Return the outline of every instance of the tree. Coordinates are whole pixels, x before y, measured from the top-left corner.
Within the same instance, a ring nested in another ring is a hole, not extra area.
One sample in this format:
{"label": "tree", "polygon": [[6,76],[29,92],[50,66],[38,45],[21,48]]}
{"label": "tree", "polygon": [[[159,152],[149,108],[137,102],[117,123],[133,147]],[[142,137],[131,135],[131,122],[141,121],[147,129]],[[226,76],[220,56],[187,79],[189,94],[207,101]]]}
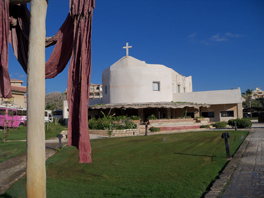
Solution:
{"label": "tree", "polygon": [[62,110],[63,108],[63,101],[67,99],[67,98],[66,94],[65,94],[58,92],[53,92],[48,94],[47,94],[45,98],[45,109],[52,110],[52,111],[55,110]]}
{"label": "tree", "polygon": [[244,91],[242,94],[242,97],[245,98],[245,99],[247,101],[243,102],[243,107],[246,108],[250,108],[251,106],[252,101],[252,97],[253,89],[247,89],[245,93]]}

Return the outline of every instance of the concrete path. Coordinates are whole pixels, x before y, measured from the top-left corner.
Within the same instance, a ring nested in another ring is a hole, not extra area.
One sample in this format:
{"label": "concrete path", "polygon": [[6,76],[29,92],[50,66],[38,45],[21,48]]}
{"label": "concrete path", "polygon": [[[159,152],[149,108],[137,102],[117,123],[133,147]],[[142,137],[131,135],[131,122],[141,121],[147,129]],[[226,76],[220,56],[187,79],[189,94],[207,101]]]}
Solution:
{"label": "concrete path", "polygon": [[213,197],[232,198],[264,198],[264,124],[262,123],[253,122],[252,128],[250,133],[238,151],[220,176],[219,175],[220,179],[216,180],[209,193],[204,197],[209,198]]}
{"label": "concrete path", "polygon": [[[26,174],[26,153],[24,153],[24,154],[0,163],[0,194],[3,194],[13,183],[17,181],[21,178]],[[46,159],[47,159],[55,154],[57,149],[59,148],[59,142],[57,138],[56,138],[52,140],[46,140]],[[102,136],[90,134],[90,139],[93,139],[104,138],[104,136]],[[62,146],[66,146],[68,140],[66,139],[62,139]]]}

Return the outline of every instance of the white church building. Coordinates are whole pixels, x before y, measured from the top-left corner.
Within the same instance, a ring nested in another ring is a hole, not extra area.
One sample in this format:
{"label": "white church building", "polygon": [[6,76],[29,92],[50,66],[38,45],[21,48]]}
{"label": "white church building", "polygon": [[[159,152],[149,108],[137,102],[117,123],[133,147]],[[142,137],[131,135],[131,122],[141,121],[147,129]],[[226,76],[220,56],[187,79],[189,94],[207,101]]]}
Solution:
{"label": "white church building", "polygon": [[210,119],[210,121],[224,121],[235,118],[242,118],[242,100],[240,88],[231,90],[193,92],[192,87],[192,76],[185,77],[172,69],[163,65],[157,64],[148,64],[144,61],[142,61],[128,55],[128,50],[129,46],[127,44],[127,55],[123,57],[111,66],[103,71],[102,77],[103,97],[100,99],[94,99],[89,101],[89,115],[92,117],[99,117],[102,111],[106,114],[125,115],[129,116],[138,114],[143,122],[149,115],[153,114],[158,118],[173,118],[182,117],[187,109],[187,115],[194,118],[202,116]]}

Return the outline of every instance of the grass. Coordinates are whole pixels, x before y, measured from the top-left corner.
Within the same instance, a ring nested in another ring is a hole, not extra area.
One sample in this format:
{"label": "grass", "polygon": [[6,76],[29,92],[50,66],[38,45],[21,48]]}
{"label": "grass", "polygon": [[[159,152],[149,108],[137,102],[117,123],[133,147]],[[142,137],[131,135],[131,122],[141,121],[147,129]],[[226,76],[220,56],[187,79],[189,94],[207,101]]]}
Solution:
{"label": "grass", "polygon": [[[115,138],[92,140],[92,155],[93,163],[89,164],[78,164],[78,150],[73,147],[67,147],[46,161],[47,171],[47,197],[51,198],[60,197],[168,197],[201,197],[211,182],[215,180],[221,170],[225,165],[227,161],[225,151],[224,141],[221,137],[222,132],[197,132],[177,134],[169,134],[137,137]],[[26,183],[24,178],[12,186],[5,194],[0,197],[26,197],[25,187]],[[233,155],[248,133],[244,131],[230,131],[231,138],[229,139],[231,154]]]}
{"label": "grass", "polygon": [[0,163],[11,158],[13,158],[22,154],[26,152],[26,142],[10,142],[2,143],[1,141],[0,146]]}
{"label": "grass", "polygon": [[253,120],[258,120],[258,117],[248,117],[248,119]]}
{"label": "grass", "polygon": [[[0,131],[0,163],[11,158],[18,156],[26,152],[26,142],[8,142],[10,141],[3,143],[2,141],[3,135],[3,131]],[[16,141],[17,140],[26,140],[27,128],[25,127],[19,127],[15,129],[10,129],[8,134],[7,139],[8,140]],[[57,136],[62,130],[66,130],[64,129],[66,128],[58,123],[57,125],[53,124],[50,126],[48,130],[46,130],[45,137],[47,139],[53,138]]]}
{"label": "grass", "polygon": [[[27,127],[22,126],[14,129],[9,129],[8,136],[7,135],[7,140],[26,140],[27,134]],[[66,127],[58,123],[58,124],[51,123],[47,131],[46,129],[45,135],[45,139],[49,139],[52,138],[57,137],[57,136],[61,131],[66,130]],[[0,131],[0,141],[2,141],[3,135],[3,131]]]}

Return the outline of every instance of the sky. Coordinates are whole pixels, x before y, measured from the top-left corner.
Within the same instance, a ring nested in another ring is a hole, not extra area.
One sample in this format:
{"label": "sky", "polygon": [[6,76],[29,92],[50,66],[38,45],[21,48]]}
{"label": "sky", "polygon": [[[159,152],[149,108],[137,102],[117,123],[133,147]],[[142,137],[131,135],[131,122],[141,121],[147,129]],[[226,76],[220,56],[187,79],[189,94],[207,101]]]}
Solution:
{"label": "sky", "polygon": [[[258,87],[264,91],[264,0],[223,0],[219,1],[211,0],[168,0],[164,1],[158,0],[96,0],[92,25],[92,64],[91,83],[102,84],[102,71],[107,68],[126,55],[126,50],[122,48],[128,43],[132,47],[129,51],[129,55],[150,64],[162,64],[185,76],[192,76],[193,84],[193,91],[202,91],[236,89],[240,86],[241,92]],[[65,19],[69,11],[69,0],[49,0],[48,4],[46,24],[46,36],[54,36]],[[67,86],[68,65],[63,72],[53,79],[46,79],[46,93],[50,93],[55,91],[64,92]],[[17,61],[13,54],[12,48],[9,44],[9,70],[11,78],[23,80],[26,87],[27,79],[26,75]],[[46,62],[54,48],[46,48]]]}

